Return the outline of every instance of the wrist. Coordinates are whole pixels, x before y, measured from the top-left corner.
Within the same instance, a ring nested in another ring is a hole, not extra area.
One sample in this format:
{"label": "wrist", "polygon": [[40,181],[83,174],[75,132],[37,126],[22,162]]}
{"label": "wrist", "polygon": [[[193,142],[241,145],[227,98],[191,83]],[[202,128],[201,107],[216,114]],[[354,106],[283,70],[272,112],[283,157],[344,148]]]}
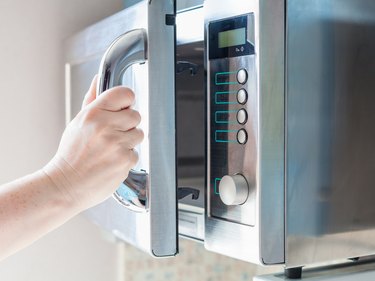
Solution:
{"label": "wrist", "polygon": [[78,177],[72,168],[65,160],[55,156],[46,166],[41,169],[45,179],[58,195],[64,203],[63,204],[69,209],[76,213],[80,212],[84,209],[81,202],[78,197],[74,192],[74,186],[76,186],[77,178]]}

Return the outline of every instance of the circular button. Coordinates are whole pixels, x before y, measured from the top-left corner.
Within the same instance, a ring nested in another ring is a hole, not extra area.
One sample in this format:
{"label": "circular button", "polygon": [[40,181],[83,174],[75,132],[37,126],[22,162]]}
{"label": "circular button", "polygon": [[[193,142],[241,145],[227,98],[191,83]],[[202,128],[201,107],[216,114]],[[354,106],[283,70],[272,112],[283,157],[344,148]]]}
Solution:
{"label": "circular button", "polygon": [[240,69],[237,73],[237,79],[238,83],[243,84],[245,84],[247,82],[248,74],[246,70],[247,69]]}
{"label": "circular button", "polygon": [[243,144],[245,144],[247,141],[247,137],[248,139],[247,133],[245,129],[242,129],[238,131],[237,134],[237,139],[238,143]]}
{"label": "circular button", "polygon": [[246,202],[248,197],[249,189],[248,184],[244,176],[240,174],[237,174],[232,176],[227,175],[223,177],[220,181],[219,186],[219,194],[221,199],[224,204],[229,206],[234,205],[240,205]]}
{"label": "circular button", "polygon": [[247,111],[244,109],[240,109],[237,113],[237,119],[238,123],[243,125],[244,124],[246,123],[248,118]]}
{"label": "circular button", "polygon": [[237,99],[238,103],[243,104],[247,103],[248,95],[246,90],[242,88],[243,89],[240,89],[237,93]]}

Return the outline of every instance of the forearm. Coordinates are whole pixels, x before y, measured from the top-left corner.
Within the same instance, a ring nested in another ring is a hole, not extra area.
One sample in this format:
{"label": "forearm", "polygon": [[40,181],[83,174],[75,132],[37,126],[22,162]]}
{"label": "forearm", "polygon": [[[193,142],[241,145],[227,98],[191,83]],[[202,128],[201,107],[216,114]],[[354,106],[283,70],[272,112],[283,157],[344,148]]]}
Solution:
{"label": "forearm", "polygon": [[8,256],[30,244],[45,234],[61,225],[80,211],[74,201],[61,190],[62,186],[60,186],[55,182],[41,170],[32,174],[0,187],[0,260]]}
{"label": "forearm", "polygon": [[96,100],[95,81],[94,79],[87,96],[83,108],[66,128],[63,135],[56,155],[43,169],[13,182],[0,186],[0,260],[32,243],[43,235],[56,228],[80,212],[102,202],[113,194],[130,170],[138,161],[138,157],[133,148],[143,140],[143,132],[135,127],[141,122],[139,113],[130,108],[134,101],[134,93],[125,87],[115,87],[102,94]]}

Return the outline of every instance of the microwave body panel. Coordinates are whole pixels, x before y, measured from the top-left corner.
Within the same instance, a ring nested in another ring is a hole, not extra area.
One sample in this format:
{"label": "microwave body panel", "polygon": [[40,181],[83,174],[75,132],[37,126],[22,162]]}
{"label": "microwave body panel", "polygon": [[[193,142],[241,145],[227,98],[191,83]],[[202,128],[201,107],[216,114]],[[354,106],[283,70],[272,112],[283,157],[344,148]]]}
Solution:
{"label": "microwave body panel", "polygon": [[[222,1],[219,6],[215,0],[205,0],[205,26],[207,85],[207,137],[208,141],[207,190],[208,197],[205,239],[205,245],[209,250],[252,262],[263,264],[281,263],[290,268],[371,255],[375,254],[375,209],[373,205],[375,177],[375,151],[372,144],[375,140],[375,113],[373,109],[375,80],[370,78],[375,72],[375,2],[371,0],[350,1],[346,0]],[[243,210],[246,204],[254,204],[255,224],[237,219],[233,214],[233,209]],[[248,23],[254,21],[254,26],[247,24],[245,38],[241,32],[241,25],[235,25],[245,14]],[[242,86],[248,93],[247,103],[242,103],[234,97]],[[245,44],[254,44],[254,52],[244,64],[238,57],[248,57]],[[226,206],[219,200],[225,201],[229,193],[238,197],[239,202]],[[244,108],[248,113],[247,122],[243,124],[238,112]],[[246,83],[242,83],[238,73],[244,68],[248,75]],[[240,156],[246,154],[248,145],[252,146],[256,158]],[[244,186],[248,187],[248,200],[240,201]],[[223,24],[219,32],[209,26]],[[243,143],[243,131],[247,131],[247,142]],[[247,64],[255,57],[255,68]],[[254,42],[248,29],[254,29]],[[215,49],[222,49],[216,54],[210,54]],[[241,183],[238,175],[247,179]],[[248,121],[257,123],[250,128]],[[221,206],[220,212],[214,209],[217,205]],[[222,92],[228,92],[226,100]],[[225,175],[225,179],[222,184],[220,178]],[[215,196],[218,191],[225,195]],[[255,88],[256,96],[251,96]],[[255,171],[249,175],[249,169]]]}
{"label": "microwave body panel", "polygon": [[285,246],[287,266],[300,266],[330,261],[342,261],[349,258],[366,256],[375,254],[375,208],[373,202],[375,195],[375,150],[373,146],[375,142],[375,112],[372,107],[375,102],[375,80],[369,77],[374,77],[375,69],[375,2],[371,0],[317,0],[309,1],[287,0],[286,5],[286,37],[285,124],[286,153],[285,158],[286,168],[285,172],[286,226]]}
{"label": "microwave body panel", "polygon": [[[206,249],[258,264],[277,264],[284,263],[284,39],[285,6],[284,1],[221,1],[219,6],[215,1],[208,1],[204,4],[207,83],[207,160],[207,196],[205,245]],[[240,174],[245,177],[249,191],[246,202],[242,204],[227,206],[222,202],[217,188],[223,176]],[[246,111],[247,119],[246,124],[239,124],[236,119],[239,111]],[[240,144],[237,140],[240,131],[246,131],[246,143]],[[247,74],[246,82],[237,81],[240,70],[245,70]],[[245,91],[247,95],[246,101],[238,100],[240,91]],[[241,35],[242,30],[247,33]]]}

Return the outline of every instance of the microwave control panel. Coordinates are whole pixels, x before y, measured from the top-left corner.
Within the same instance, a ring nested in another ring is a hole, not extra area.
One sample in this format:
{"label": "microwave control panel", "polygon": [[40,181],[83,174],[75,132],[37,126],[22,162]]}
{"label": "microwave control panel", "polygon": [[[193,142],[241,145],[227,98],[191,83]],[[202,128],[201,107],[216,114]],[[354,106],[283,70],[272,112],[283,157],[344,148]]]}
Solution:
{"label": "microwave control panel", "polygon": [[251,226],[255,224],[256,183],[258,140],[258,106],[256,60],[254,28],[254,16],[253,13],[210,22],[208,26],[208,122],[208,169],[207,173],[208,199],[208,215],[215,218]]}

